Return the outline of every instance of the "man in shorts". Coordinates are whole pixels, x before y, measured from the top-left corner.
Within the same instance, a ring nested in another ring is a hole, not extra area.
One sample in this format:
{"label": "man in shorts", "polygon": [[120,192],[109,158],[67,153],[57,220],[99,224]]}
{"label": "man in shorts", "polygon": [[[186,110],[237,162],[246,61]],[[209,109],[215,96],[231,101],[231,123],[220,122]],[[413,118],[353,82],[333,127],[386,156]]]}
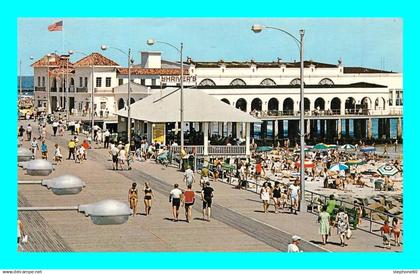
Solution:
{"label": "man in shorts", "polygon": [[[210,187],[210,182],[207,182],[205,187],[203,188],[201,193],[201,197],[203,201],[203,220],[208,220],[206,221],[210,222],[211,214],[211,206],[212,202],[213,194],[214,189]],[[205,218],[206,216],[207,214],[207,218]]]}
{"label": "man in shorts", "polygon": [[300,192],[299,180],[296,180],[293,184],[289,186],[289,194],[291,202],[291,207],[292,213],[297,214],[298,206],[299,202]]}
{"label": "man in shorts", "polygon": [[113,145],[112,145],[111,149],[110,153],[111,152],[113,166],[113,170],[118,170],[118,160],[119,150],[117,146]]}
{"label": "man in shorts", "polygon": [[192,220],[192,207],[195,201],[195,194],[193,190],[191,185],[189,185],[183,195],[183,202],[184,200],[186,219],[189,224]]}
{"label": "man in shorts", "polygon": [[174,184],[174,189],[171,190],[169,200],[172,204],[172,207],[173,221],[176,222],[178,221],[179,212],[179,208],[181,203],[181,199],[183,196],[183,195],[182,191],[178,188],[178,184]]}

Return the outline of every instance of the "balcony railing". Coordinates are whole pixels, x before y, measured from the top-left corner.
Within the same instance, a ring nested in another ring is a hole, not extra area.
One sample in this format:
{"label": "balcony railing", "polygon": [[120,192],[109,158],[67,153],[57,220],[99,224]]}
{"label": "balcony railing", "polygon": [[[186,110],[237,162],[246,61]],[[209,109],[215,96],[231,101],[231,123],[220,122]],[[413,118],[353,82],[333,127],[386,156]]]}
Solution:
{"label": "balcony railing", "polygon": [[111,88],[107,88],[103,87],[105,88],[95,88],[95,93],[112,93],[113,91],[113,89]]}
{"label": "balcony railing", "polygon": [[[401,115],[402,111],[376,109],[377,110],[369,109],[345,109],[344,113],[341,113],[340,109],[330,109],[326,110],[313,110],[309,111],[309,110],[305,111],[305,117],[324,116],[349,115],[359,115],[363,116],[370,115]],[[288,116],[299,116],[301,111],[285,111],[269,110],[267,111],[254,111],[250,112],[251,115],[257,118],[283,117]]]}
{"label": "balcony railing", "polygon": [[[220,146],[214,145],[216,146],[209,145],[208,148],[208,155],[211,156],[234,156],[245,155],[246,153],[246,147],[244,146]],[[204,154],[204,146],[202,145],[191,145],[187,146],[184,146],[184,150],[189,154],[195,154],[198,156],[203,156]],[[180,146],[176,146],[178,147],[171,147],[172,152],[177,153],[181,152],[180,151]]]}
{"label": "balcony railing", "polygon": [[81,93],[86,93],[88,91],[87,87],[77,87],[76,90],[76,92]]}
{"label": "balcony railing", "polygon": [[46,87],[38,86],[36,86],[35,89],[35,91],[46,91]]}

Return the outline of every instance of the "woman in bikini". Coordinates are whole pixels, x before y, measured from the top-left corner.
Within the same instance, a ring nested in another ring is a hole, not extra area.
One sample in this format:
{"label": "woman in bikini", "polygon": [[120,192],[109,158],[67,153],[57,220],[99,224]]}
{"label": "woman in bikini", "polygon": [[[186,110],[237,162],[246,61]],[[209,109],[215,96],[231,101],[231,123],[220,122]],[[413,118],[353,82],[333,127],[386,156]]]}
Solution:
{"label": "woman in bikini", "polygon": [[131,188],[129,189],[128,194],[128,198],[130,207],[133,211],[133,215],[134,217],[137,213],[138,195],[138,191],[136,187],[138,185],[135,183],[133,183]]}
{"label": "woman in bikini", "polygon": [[152,198],[154,198],[154,196],[153,192],[148,183],[149,182],[145,182],[144,192],[145,194],[144,198],[145,210],[146,216],[150,215],[151,208],[152,204]]}

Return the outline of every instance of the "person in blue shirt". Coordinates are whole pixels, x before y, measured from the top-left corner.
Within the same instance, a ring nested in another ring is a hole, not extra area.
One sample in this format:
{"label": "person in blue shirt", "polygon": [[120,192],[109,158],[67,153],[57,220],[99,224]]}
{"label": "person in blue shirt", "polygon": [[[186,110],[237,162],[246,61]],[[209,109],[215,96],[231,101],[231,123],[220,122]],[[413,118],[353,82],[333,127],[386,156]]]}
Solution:
{"label": "person in blue shirt", "polygon": [[45,141],[42,141],[41,148],[42,159],[47,159],[47,155],[48,149],[46,143],[45,145]]}

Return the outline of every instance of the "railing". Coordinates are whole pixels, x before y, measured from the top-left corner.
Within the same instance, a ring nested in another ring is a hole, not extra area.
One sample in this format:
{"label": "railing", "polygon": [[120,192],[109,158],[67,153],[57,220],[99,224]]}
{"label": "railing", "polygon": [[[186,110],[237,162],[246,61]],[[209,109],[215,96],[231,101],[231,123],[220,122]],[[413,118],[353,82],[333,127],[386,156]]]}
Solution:
{"label": "railing", "polygon": [[35,89],[35,91],[46,91],[46,87],[38,86],[36,86]]}
{"label": "railing", "polygon": [[[208,155],[211,156],[228,156],[245,155],[246,153],[246,147],[244,146],[213,146],[209,145],[208,148]],[[204,146],[202,145],[191,145],[187,146],[184,146],[184,150],[189,154],[194,154],[198,156],[203,156],[204,154]],[[175,146],[177,147],[171,147],[171,151],[174,153],[179,153],[180,151],[180,146]]]}
{"label": "railing", "polygon": [[[362,116],[371,115],[402,115],[402,110],[383,110],[361,109],[345,109],[344,114],[347,115],[358,115]],[[299,116],[301,111],[285,111],[269,110],[267,111],[254,111],[250,112],[251,115],[257,118],[283,117],[286,116]],[[326,110],[309,110],[305,111],[305,117],[324,116],[333,116],[342,115],[341,110],[339,109],[330,109]]]}
{"label": "railing", "polygon": [[86,93],[88,91],[87,88],[88,87],[77,87],[76,90],[76,92],[82,93]]}
{"label": "railing", "polygon": [[[368,221],[368,228],[361,226],[356,227],[363,231],[365,231],[376,235],[380,235],[380,228],[383,224],[383,221],[381,222],[377,221],[372,218],[373,214],[375,214],[383,220],[389,220],[391,222],[392,219],[395,218],[399,219],[402,225],[402,218],[395,215],[384,212],[366,207],[364,207],[365,214],[361,218],[366,221]],[[307,190],[305,190],[306,194],[307,194],[305,198],[310,195],[310,199],[304,199],[310,204],[309,208],[311,213],[318,214],[319,212],[314,211],[314,208],[322,205],[326,205],[329,198],[325,195],[324,195]],[[344,206],[347,210],[353,208],[353,204],[336,198],[337,203],[340,207]],[[401,228],[401,235],[403,231]]]}
{"label": "railing", "polygon": [[113,89],[111,88],[96,88],[94,89],[95,93],[112,93],[113,91]]}
{"label": "railing", "polygon": [[[364,207],[365,215],[361,217],[363,222],[363,220],[368,221],[368,227],[360,226],[354,227],[360,230],[373,234],[377,236],[381,236],[380,228],[383,224],[383,222],[376,221],[371,217],[375,214],[378,216],[382,216],[381,219],[386,219],[390,221],[395,217],[402,223],[402,218],[395,215],[373,209],[368,207]],[[309,202],[308,211],[314,214],[318,214],[319,212],[313,209],[322,205],[326,205],[329,198],[328,196],[317,193],[307,190],[305,190],[305,201]],[[270,179],[266,178],[262,178],[258,181],[250,180],[249,179],[245,180],[246,182],[246,190],[259,194],[259,192],[264,182],[275,182],[275,180]],[[336,206],[345,207],[347,211],[351,210],[354,206],[353,204],[336,198]],[[225,183],[224,178],[226,178],[226,183],[231,184],[235,181],[239,184],[240,182],[230,173],[226,173],[226,177],[222,176],[221,180]],[[286,188],[289,186],[285,183],[280,181],[280,185],[284,188]],[[401,228],[401,236],[403,232]],[[318,202],[320,199],[322,203]],[[349,214],[350,220],[352,218]]]}

